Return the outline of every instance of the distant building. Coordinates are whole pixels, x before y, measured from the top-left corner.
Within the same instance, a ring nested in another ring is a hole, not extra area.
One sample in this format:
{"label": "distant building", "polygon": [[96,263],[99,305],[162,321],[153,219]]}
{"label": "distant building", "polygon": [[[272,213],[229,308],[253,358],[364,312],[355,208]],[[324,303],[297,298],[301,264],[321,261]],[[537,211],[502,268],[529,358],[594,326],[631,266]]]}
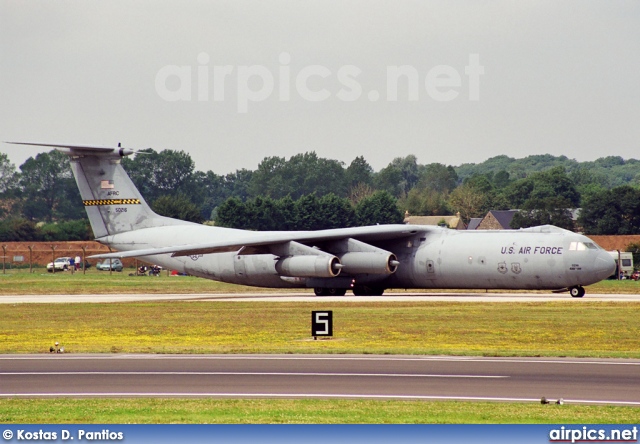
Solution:
{"label": "distant building", "polygon": [[404,222],[407,224],[420,225],[443,226],[453,229],[461,230],[465,230],[466,226],[463,221],[459,213],[453,216],[449,215],[445,216],[412,216],[406,211]]}
{"label": "distant building", "polygon": [[476,229],[479,230],[490,230],[513,229],[510,225],[512,221],[514,216],[519,210],[490,210],[487,214],[479,223]]}
{"label": "distant building", "polygon": [[467,227],[467,230],[476,230],[483,219],[484,218],[471,218]]}
{"label": "distant building", "polygon": [[[510,210],[491,210],[482,218],[472,218],[469,223],[467,229],[470,230],[490,230],[513,229],[511,225],[514,215],[521,210],[516,209]],[[578,224],[577,220],[581,212],[581,208],[572,208],[566,210],[569,212],[574,224],[574,228],[573,231],[580,233],[582,229]]]}

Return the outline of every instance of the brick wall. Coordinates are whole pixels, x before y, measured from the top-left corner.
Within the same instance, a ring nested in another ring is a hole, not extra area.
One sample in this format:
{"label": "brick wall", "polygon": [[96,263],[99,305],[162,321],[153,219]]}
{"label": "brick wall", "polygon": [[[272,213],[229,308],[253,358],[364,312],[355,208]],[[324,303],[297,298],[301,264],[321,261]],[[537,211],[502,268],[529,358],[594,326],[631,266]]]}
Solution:
{"label": "brick wall", "polygon": [[587,236],[599,245],[606,250],[611,251],[615,250],[626,251],[626,247],[631,243],[640,243],[640,235],[592,235]]}
{"label": "brick wall", "polygon": [[[83,256],[82,246],[86,251],[86,256],[109,252],[109,248],[95,241],[70,241],[68,242],[7,242],[0,244],[0,247],[6,246],[6,254],[5,258],[6,264],[21,265],[29,265],[30,252],[28,247],[32,246],[32,257],[33,265],[43,267],[52,261],[52,246],[54,246],[53,257],[70,257]],[[133,266],[136,259],[122,259],[125,267]],[[23,256],[24,260],[21,262],[13,262],[14,256]],[[103,260],[97,259],[87,259],[93,265]],[[0,248],[0,257],[4,252]]]}

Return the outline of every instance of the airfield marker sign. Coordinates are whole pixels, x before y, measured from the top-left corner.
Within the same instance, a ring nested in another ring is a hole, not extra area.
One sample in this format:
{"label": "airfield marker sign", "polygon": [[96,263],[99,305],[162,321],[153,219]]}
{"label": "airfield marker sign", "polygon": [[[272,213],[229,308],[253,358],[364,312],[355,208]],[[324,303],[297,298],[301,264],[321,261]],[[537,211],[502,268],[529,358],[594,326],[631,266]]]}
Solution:
{"label": "airfield marker sign", "polygon": [[311,333],[315,340],[319,336],[333,336],[333,311],[312,311],[311,329]]}

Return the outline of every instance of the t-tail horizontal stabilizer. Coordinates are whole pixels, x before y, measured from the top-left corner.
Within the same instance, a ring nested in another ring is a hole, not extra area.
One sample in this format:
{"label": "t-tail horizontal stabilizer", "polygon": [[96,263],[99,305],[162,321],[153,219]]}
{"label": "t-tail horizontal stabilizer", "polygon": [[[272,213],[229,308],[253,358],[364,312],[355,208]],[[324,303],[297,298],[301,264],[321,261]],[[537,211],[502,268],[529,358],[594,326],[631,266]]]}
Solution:
{"label": "t-tail horizontal stabilizer", "polygon": [[78,155],[113,156],[122,157],[141,152],[139,151],[121,147],[120,144],[116,147],[93,146],[85,145],[59,144],[31,143],[30,142],[4,142],[6,143],[13,144],[50,147],[54,148],[66,154],[73,156]]}

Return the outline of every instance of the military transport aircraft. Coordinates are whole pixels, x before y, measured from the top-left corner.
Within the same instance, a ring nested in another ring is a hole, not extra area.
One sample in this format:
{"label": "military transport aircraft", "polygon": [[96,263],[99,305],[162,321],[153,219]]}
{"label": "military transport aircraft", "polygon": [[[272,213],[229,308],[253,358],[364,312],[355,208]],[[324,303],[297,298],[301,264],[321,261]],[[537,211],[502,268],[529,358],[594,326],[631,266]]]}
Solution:
{"label": "military transport aircraft", "polygon": [[344,295],[349,288],[355,295],[380,295],[388,288],[499,289],[525,289],[567,291],[575,298],[585,295],[584,286],[605,279],[615,271],[615,263],[611,256],[587,237],[549,225],[518,230],[460,231],[431,226],[401,225],[382,225],[314,231],[272,232],[257,232],[203,225],[161,216],[152,211],[121,165],[120,158],[136,152],[128,148],[28,143],[20,144],[53,147],[68,155],[96,240],[119,252],[91,256],[97,258],[123,258],[134,257],[191,275],[230,283],[273,288],[313,288],[316,295]]}

